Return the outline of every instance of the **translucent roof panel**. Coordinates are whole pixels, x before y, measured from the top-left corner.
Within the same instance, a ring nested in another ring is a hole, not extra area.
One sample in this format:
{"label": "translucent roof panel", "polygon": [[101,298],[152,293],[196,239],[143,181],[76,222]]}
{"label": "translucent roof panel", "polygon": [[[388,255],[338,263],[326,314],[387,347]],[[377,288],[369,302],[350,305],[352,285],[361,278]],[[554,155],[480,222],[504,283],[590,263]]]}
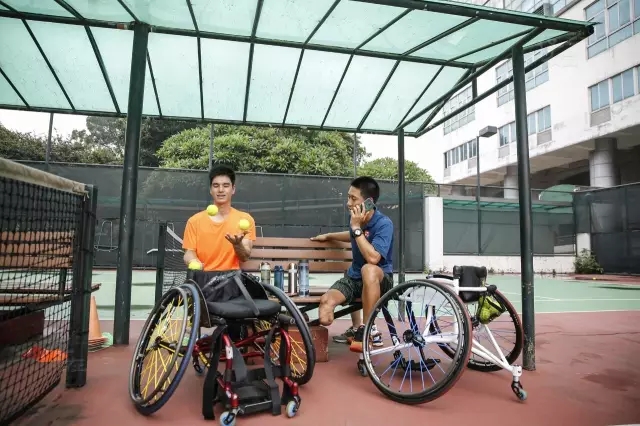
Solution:
{"label": "translucent roof panel", "polygon": [[192,119],[216,122],[294,126],[391,134],[402,124],[409,136],[421,131],[427,118],[437,113],[445,98],[469,83],[469,73],[488,62],[509,59],[510,48],[519,43],[528,51],[583,39],[591,33],[593,24],[440,0],[408,1],[384,0],[209,0],[189,1],[165,0],[37,0],[3,0],[0,10],[0,108],[122,116],[129,111],[129,86],[134,29],[141,25],[150,30],[146,51],[137,52],[147,58],[144,88],[143,115]]}

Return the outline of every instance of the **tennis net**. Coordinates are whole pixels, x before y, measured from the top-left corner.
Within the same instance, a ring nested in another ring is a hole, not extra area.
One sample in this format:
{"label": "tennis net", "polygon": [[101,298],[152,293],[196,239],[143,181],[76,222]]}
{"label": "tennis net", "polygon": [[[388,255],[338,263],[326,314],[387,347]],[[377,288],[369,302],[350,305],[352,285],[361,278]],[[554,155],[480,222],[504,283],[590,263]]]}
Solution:
{"label": "tennis net", "polygon": [[83,386],[86,379],[86,364],[88,348],[89,309],[91,281],[91,249],[95,222],[96,190],[91,187],[4,159],[0,157],[0,424],[8,424],[19,417],[52,390],[60,381],[65,367],[67,371],[67,386]]}

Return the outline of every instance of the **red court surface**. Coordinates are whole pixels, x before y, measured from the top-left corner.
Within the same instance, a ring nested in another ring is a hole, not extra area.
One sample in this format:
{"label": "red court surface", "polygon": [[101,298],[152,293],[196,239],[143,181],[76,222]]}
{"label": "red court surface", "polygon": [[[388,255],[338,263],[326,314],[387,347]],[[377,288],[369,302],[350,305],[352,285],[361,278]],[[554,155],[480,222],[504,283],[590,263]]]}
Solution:
{"label": "red court surface", "polygon": [[[360,377],[356,369],[357,356],[349,351],[346,345],[330,344],[330,362],[317,364],[313,379],[301,389],[302,405],[296,417],[290,420],[285,415],[273,417],[268,413],[239,418],[237,424],[241,426],[299,425],[318,426],[386,425],[390,424],[499,426],[504,425],[557,425],[604,426],[640,423],[640,311],[567,314],[541,314],[536,317],[537,372],[524,372],[522,381],[529,395],[527,402],[519,402],[510,389],[510,378],[507,372],[483,373],[467,370],[455,387],[442,398],[424,405],[408,406],[392,402],[379,392],[368,378]],[[60,388],[16,424],[23,426],[197,425],[219,424],[218,418],[213,422],[203,421],[201,414],[201,380],[190,367],[170,401],[152,417],[146,418],[137,413],[128,396],[128,376],[132,350],[143,322],[133,322],[131,344],[126,347],[112,347],[89,355],[88,382],[84,388],[72,390]],[[347,321],[339,320],[330,328],[330,334],[337,334],[346,328]],[[111,330],[111,324],[105,321],[102,330]]]}

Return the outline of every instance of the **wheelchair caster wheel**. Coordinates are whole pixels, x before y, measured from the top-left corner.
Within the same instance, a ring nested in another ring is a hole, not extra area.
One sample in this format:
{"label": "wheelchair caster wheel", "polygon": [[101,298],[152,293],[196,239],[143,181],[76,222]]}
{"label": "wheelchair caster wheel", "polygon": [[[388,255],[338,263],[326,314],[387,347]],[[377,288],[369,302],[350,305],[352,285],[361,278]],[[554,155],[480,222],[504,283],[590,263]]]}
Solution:
{"label": "wheelchair caster wheel", "polygon": [[292,418],[296,415],[299,408],[299,404],[294,400],[292,400],[287,403],[286,407],[286,411],[287,417]]}
{"label": "wheelchair caster wheel", "polygon": [[236,413],[226,411],[221,414],[220,418],[220,422],[221,426],[235,426],[236,420]]}
{"label": "wheelchair caster wheel", "polygon": [[527,398],[527,393],[523,388],[520,382],[513,382],[511,386],[514,393],[520,401],[525,401]]}
{"label": "wheelchair caster wheel", "polygon": [[359,372],[361,376],[366,377],[368,374],[363,360],[359,360],[357,364],[357,367]]}

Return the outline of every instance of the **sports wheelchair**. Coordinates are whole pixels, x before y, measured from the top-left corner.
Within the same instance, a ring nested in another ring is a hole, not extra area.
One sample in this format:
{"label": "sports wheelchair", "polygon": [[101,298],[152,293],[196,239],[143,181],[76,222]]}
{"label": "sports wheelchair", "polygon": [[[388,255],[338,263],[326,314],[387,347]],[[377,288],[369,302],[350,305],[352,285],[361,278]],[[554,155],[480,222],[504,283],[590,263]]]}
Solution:
{"label": "sports wheelchair", "polygon": [[[382,296],[375,306],[365,326],[363,342],[372,342],[372,325],[376,324],[378,333],[388,327],[389,335],[380,348],[365,344],[357,366],[361,374],[369,377],[380,391],[394,401],[407,404],[417,404],[429,402],[445,394],[461,377],[466,367],[483,372],[498,371],[504,368],[512,373],[511,388],[519,400],[526,400],[527,396],[520,380],[523,367],[514,364],[523,349],[523,330],[517,311],[496,286],[486,284],[487,272],[485,267],[455,266],[452,276],[438,274],[400,284]],[[479,343],[478,338],[485,332],[496,353]],[[506,324],[506,330],[498,333],[489,329],[490,322],[492,327]],[[502,350],[495,337],[505,338],[508,347]],[[407,329],[401,332],[394,321],[395,316],[399,323],[407,323]],[[394,379],[401,387],[396,391],[391,388]],[[413,373],[421,373],[419,378],[413,377]],[[424,320],[424,326],[419,326],[420,320]]]}
{"label": "sports wheelchair", "polygon": [[[300,406],[299,386],[310,379],[315,365],[315,354],[310,332],[300,311],[283,292],[273,286],[262,285],[256,277],[241,271],[218,273],[190,271],[184,284],[169,288],[155,306],[145,324],[136,346],[131,365],[129,384],[130,397],[139,413],[148,416],[159,410],[173,394],[185,372],[190,359],[198,375],[205,375],[202,405],[203,418],[214,421],[214,404],[221,403],[227,408],[220,417],[220,425],[235,425],[237,416],[270,410],[273,415],[280,415],[283,404],[288,417],[294,417]],[[305,346],[306,362],[304,372],[296,377],[291,373],[292,355],[292,339],[289,333],[289,326],[295,326]],[[263,358],[263,366],[247,369],[247,359]],[[215,328],[211,335],[200,336],[200,328]],[[280,395],[276,377],[285,382]],[[223,373],[218,371],[218,362],[225,364]]]}

